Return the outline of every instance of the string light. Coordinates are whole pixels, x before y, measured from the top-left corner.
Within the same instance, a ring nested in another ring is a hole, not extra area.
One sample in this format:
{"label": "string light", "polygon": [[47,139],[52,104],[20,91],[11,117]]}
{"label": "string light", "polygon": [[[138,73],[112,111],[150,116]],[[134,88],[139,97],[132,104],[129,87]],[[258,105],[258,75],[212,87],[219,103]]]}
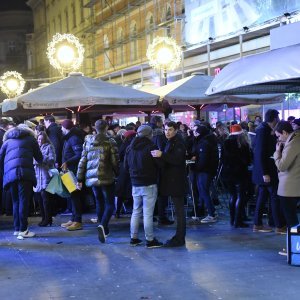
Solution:
{"label": "string light", "polygon": [[71,34],[64,34],[56,33],[53,37],[51,42],[48,45],[47,52],[47,56],[51,65],[63,74],[65,72],[71,72],[79,69],[83,61],[84,57],[84,48],[80,42],[79,42],[78,38]]}
{"label": "string light", "polygon": [[10,98],[17,96],[21,94],[25,86],[25,80],[23,79],[21,74],[15,71],[6,71],[0,78],[0,85],[1,91],[5,94]]}

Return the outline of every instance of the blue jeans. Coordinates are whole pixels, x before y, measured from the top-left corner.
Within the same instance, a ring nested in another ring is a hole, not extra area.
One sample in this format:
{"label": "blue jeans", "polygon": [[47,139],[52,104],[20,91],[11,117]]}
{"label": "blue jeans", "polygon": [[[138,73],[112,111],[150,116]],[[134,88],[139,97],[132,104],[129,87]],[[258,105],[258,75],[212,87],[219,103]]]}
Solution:
{"label": "blue jeans", "polygon": [[[212,200],[210,194],[210,186],[212,182],[212,175],[208,174],[210,173],[201,172],[199,173],[197,173],[197,185],[199,193],[199,198],[203,199],[205,205],[209,215],[213,217],[215,216],[215,208]],[[202,202],[200,201],[199,201],[200,203]]]}
{"label": "blue jeans", "polygon": [[110,184],[112,185],[93,186],[92,188],[96,201],[96,210],[98,221],[103,226],[107,235],[108,231],[109,232],[108,228],[108,224],[115,208],[114,197],[114,184]]}
{"label": "blue jeans", "polygon": [[271,211],[268,213],[271,213],[274,223],[275,227],[280,228],[286,225],[286,223],[282,210],[280,206],[280,201],[277,195],[277,190],[278,186],[276,185],[259,185],[258,188],[258,193],[255,211],[254,220],[254,224],[258,226],[263,225],[263,220],[262,222],[263,215],[263,211],[265,204],[268,200],[268,196],[270,197],[270,201]]}
{"label": "blue jeans", "polygon": [[32,198],[33,192],[33,184],[31,181],[27,181],[23,180],[25,181],[16,181],[11,183],[9,187],[13,203],[13,208],[14,230],[17,231],[23,231],[27,230],[28,226],[29,203]]}
{"label": "blue jeans", "polygon": [[153,229],[153,214],[156,201],[157,197],[157,184],[153,184],[155,185],[132,187],[133,205],[133,212],[132,212],[130,228],[131,234],[131,238],[138,238],[139,221],[141,216],[143,215],[144,228],[146,240],[151,242],[154,238]]}

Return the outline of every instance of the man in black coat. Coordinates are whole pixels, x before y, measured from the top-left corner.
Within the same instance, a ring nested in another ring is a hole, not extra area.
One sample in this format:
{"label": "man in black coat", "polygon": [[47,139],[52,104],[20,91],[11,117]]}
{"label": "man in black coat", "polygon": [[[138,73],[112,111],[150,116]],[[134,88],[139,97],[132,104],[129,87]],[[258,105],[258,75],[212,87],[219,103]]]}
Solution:
{"label": "man in black coat", "polygon": [[277,231],[284,227],[285,221],[282,212],[281,212],[279,200],[277,196],[278,178],[278,172],[273,157],[273,155],[276,149],[276,144],[277,140],[273,130],[278,122],[279,120],[279,111],[271,109],[265,113],[265,121],[260,124],[256,130],[256,138],[254,152],[253,170],[252,179],[254,184],[258,185],[258,194],[255,212],[253,231],[256,232],[271,232],[272,228],[268,226],[264,226],[262,220],[264,206],[269,196],[273,219]]}
{"label": "man in black coat", "polygon": [[186,194],[186,165],[185,161],[186,157],[186,149],[182,138],[177,135],[177,124],[174,122],[169,122],[165,124],[165,135],[168,141],[163,152],[159,150],[155,150],[151,152],[153,157],[160,157],[163,163],[162,175],[161,177],[159,191],[162,196],[170,196],[175,206],[175,211],[177,218],[177,225],[176,234],[169,240],[165,243],[165,247],[173,247],[184,246],[185,244],[186,224],[184,206],[184,198]]}
{"label": "man in black coat", "polygon": [[[152,139],[153,143],[157,146],[159,150],[163,151],[167,143],[167,139],[165,136],[163,126],[163,121],[161,116],[152,116],[149,125],[152,129],[153,131],[153,135]],[[168,219],[166,213],[166,209],[168,205],[168,197],[160,195],[158,195],[157,207],[158,209],[158,224],[161,225],[171,225],[175,222],[173,221]]]}
{"label": "man in black coat", "polygon": [[36,234],[28,230],[28,225],[29,203],[32,198],[33,192],[33,188],[36,184],[36,177],[33,162],[33,158],[39,163],[41,163],[43,159],[41,152],[33,131],[26,126],[20,125],[19,126],[7,131],[4,136],[0,154],[0,169],[3,176],[3,188],[9,188],[13,200],[14,234],[20,239],[27,237],[32,237]]}
{"label": "man in black coat", "polygon": [[[76,177],[78,166],[83,148],[83,144],[84,140],[82,132],[74,126],[72,120],[67,119],[62,122],[62,130],[64,137],[64,141],[62,155],[62,163],[61,168],[64,172],[68,170],[73,172]],[[82,229],[82,205],[80,197],[80,192],[81,191],[77,190],[72,193],[70,198],[72,205],[72,219],[65,223],[61,224],[61,227],[66,228],[70,231],[78,230]]]}

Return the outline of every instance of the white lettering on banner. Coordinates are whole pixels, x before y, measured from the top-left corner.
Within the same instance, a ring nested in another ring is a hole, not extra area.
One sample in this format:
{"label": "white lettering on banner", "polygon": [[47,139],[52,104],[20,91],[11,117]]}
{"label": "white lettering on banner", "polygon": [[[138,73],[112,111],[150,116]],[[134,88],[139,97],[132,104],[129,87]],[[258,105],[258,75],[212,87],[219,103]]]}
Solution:
{"label": "white lettering on banner", "polygon": [[300,243],[298,241],[296,245],[296,250],[299,251],[300,251]]}

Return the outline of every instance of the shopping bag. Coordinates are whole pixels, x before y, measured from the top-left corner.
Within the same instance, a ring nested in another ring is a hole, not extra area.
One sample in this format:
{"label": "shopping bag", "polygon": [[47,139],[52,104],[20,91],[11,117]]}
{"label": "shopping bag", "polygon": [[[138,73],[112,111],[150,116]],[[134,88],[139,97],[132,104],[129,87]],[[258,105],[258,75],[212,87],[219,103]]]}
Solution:
{"label": "shopping bag", "polygon": [[75,192],[73,191],[77,190],[77,179],[72,171],[67,171],[67,172],[62,174],[61,177],[61,179],[64,185],[68,191],[70,193]]}
{"label": "shopping bag", "polygon": [[56,194],[63,198],[67,198],[70,197],[70,194],[65,187],[62,182],[61,176],[59,174],[55,174],[51,179],[46,189],[46,191],[52,194]]}

